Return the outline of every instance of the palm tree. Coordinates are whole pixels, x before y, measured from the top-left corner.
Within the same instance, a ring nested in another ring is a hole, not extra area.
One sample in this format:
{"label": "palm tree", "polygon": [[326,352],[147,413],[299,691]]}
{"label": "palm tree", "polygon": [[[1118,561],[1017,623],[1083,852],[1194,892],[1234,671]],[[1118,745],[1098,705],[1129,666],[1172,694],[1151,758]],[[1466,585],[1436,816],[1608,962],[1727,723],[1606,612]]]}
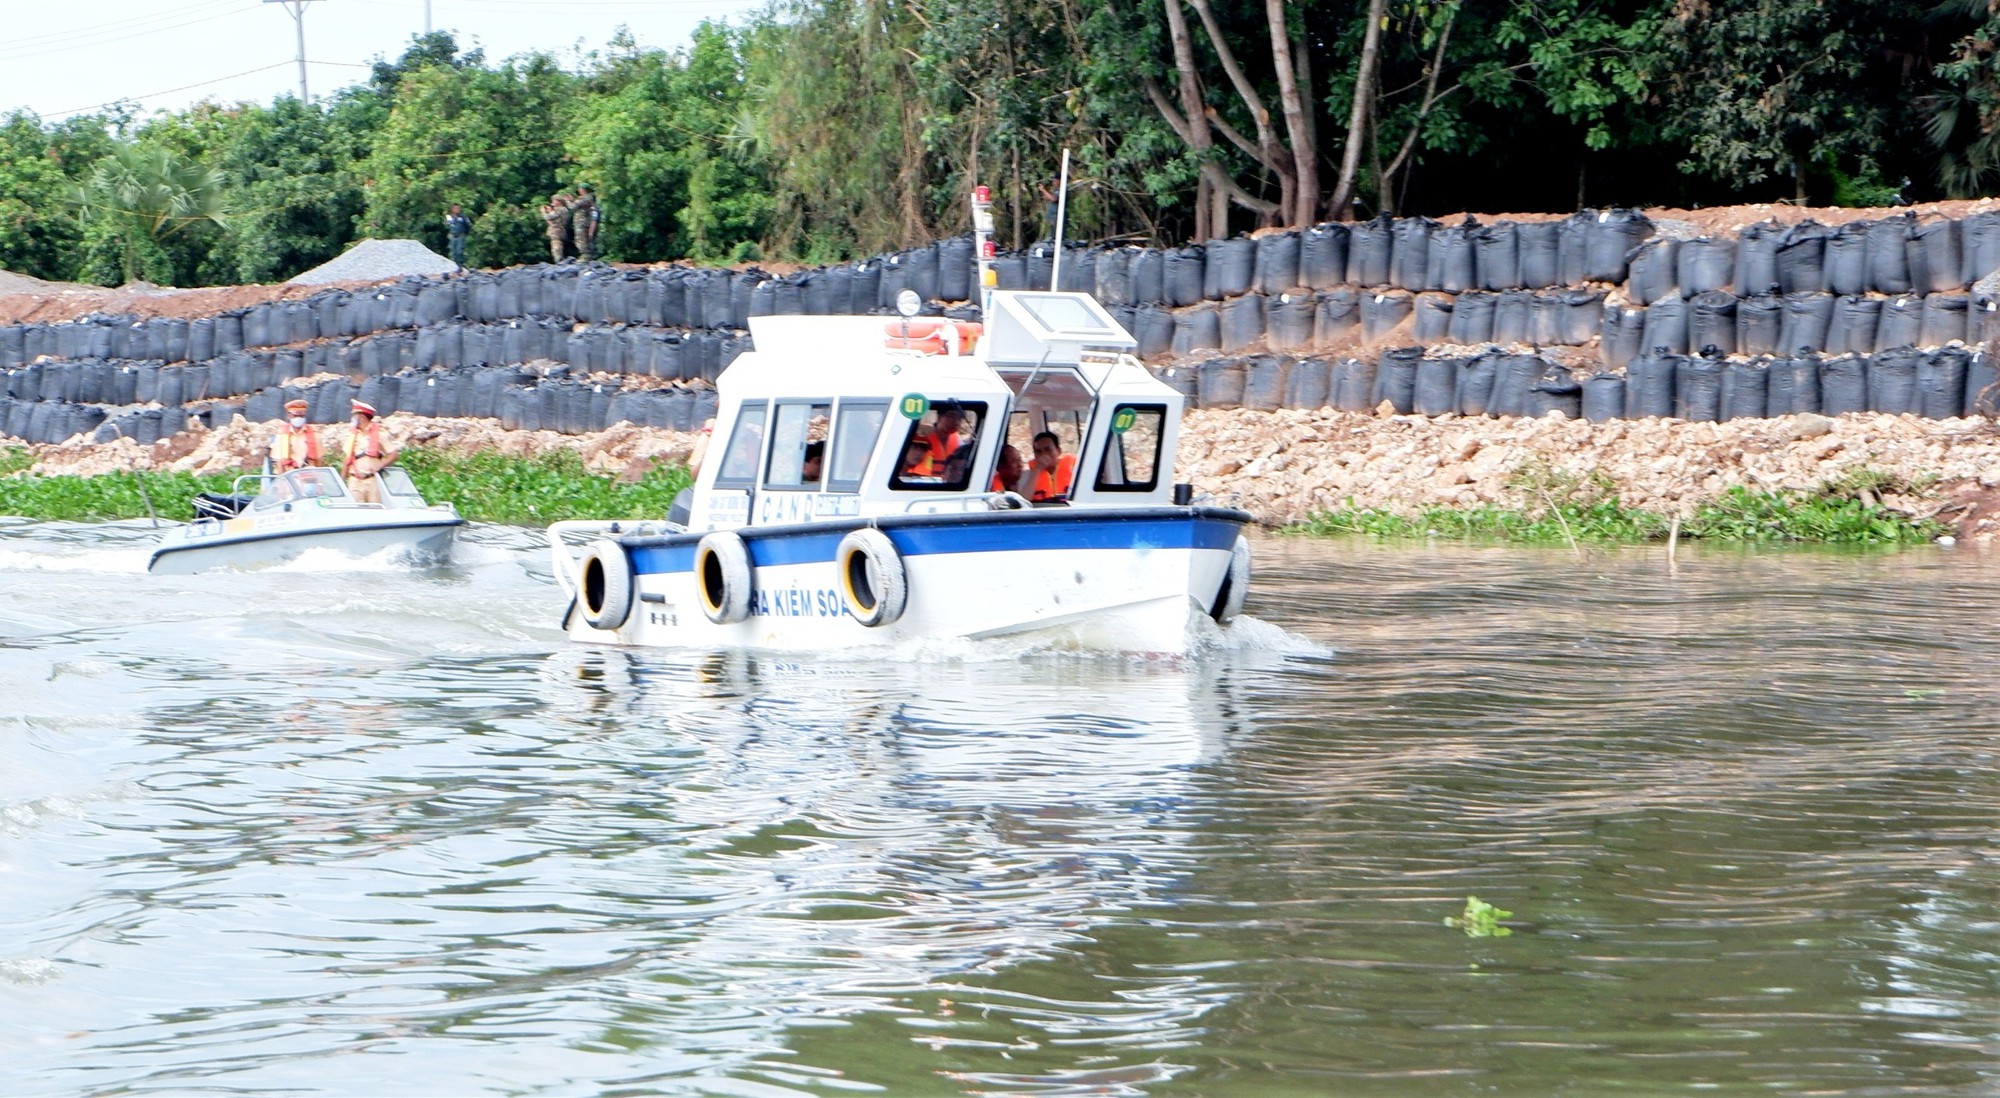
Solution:
{"label": "palm tree", "polygon": [[155,253],[162,242],[192,225],[205,221],[226,226],[226,175],[218,169],[204,167],[164,149],[144,149],[128,145],[97,162],[88,181],[75,190],[73,197],[86,220],[101,219],[111,223],[123,246],[123,276],[128,283],[140,275],[141,252],[150,244]]}

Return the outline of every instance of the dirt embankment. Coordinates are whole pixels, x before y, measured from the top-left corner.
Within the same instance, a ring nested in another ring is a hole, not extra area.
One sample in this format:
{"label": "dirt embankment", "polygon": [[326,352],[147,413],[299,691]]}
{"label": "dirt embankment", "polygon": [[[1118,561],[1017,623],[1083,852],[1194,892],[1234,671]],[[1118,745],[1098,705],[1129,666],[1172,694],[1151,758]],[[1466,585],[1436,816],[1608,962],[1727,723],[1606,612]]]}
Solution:
{"label": "dirt embankment", "polygon": [[[1811,490],[1860,470],[1882,473],[1914,490],[1886,495],[1879,501],[1897,512],[1953,524],[1962,540],[1988,542],[2000,537],[2000,426],[1986,419],[1933,420],[1876,414],[1807,415],[1706,424],[1652,419],[1595,424],[1553,416],[1536,419],[1400,416],[1319,409],[1312,411],[1209,410],[1189,413],[1183,427],[1176,479],[1193,482],[1198,494],[1245,509],[1272,526],[1300,521],[1319,511],[1366,506],[1408,513],[1428,507],[1536,507],[1534,482],[1600,474],[1609,479],[1622,503],[1664,514],[1684,514],[1740,485],[1763,490]],[[628,425],[589,435],[507,431],[487,420],[429,419],[398,414],[385,424],[404,443],[457,451],[530,455],[564,449],[575,451],[596,472],[635,478],[657,463],[685,462],[697,435]],[[254,468],[268,443],[268,428],[238,420],[215,431],[196,426],[146,448],[128,440],[39,446],[34,473],[94,475],[147,468],[213,474]],[[343,441],[339,427],[322,427],[322,438],[333,448]]]}

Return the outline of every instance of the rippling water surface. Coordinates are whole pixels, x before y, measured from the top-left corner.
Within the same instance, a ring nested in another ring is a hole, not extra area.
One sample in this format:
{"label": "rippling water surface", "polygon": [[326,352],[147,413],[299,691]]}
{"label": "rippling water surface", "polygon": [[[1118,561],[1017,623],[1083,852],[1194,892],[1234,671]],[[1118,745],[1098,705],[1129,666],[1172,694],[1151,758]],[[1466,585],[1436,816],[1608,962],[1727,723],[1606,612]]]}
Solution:
{"label": "rippling water surface", "polygon": [[[562,637],[538,534],[475,527],[452,568],[427,573],[327,560],[260,574],[149,577],[145,525],[11,524],[0,526],[0,1087],[4,1095],[1097,1094],[1993,1093],[2000,1090],[2000,642],[2000,557],[1935,549],[1886,555],[1685,553],[1673,569],[1657,549],[1585,554],[1262,541],[1251,613],[1195,659],[1173,663],[994,648],[807,656],[696,655],[575,646]],[[1506,936],[1473,937],[1446,923],[1473,895],[1507,910]]]}

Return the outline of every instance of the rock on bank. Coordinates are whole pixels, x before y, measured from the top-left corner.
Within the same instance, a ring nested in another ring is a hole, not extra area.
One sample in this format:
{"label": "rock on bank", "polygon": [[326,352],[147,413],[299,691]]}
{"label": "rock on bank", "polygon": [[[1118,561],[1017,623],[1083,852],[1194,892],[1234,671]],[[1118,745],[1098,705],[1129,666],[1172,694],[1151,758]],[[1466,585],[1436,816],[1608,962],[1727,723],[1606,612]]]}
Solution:
{"label": "rock on bank", "polygon": [[[1739,485],[1761,490],[1811,491],[1857,471],[1875,472],[1911,489],[1880,500],[1898,513],[1956,524],[1962,537],[1986,541],[2000,535],[2000,426],[1985,418],[1936,420],[1871,413],[1836,416],[1802,415],[1714,423],[1653,419],[1593,423],[1552,415],[1537,419],[1373,414],[1323,409],[1305,411],[1204,410],[1187,413],[1175,478],[1193,483],[1198,495],[1242,507],[1272,526],[1302,521],[1316,512],[1365,507],[1408,513],[1431,507],[1535,507],[1532,473],[1606,477],[1625,506],[1683,516]],[[596,472],[635,478],[656,463],[684,462],[692,450],[693,434],[623,425],[587,436],[504,430],[490,420],[438,419],[398,415],[389,421],[398,437],[413,445],[524,456],[564,449],[575,451]],[[215,431],[195,426],[147,447],[124,439],[102,445],[77,442],[39,447],[31,473],[93,475],[142,468],[210,474],[253,468],[261,459],[269,429],[240,419]],[[322,428],[325,442],[338,446],[339,430]]]}

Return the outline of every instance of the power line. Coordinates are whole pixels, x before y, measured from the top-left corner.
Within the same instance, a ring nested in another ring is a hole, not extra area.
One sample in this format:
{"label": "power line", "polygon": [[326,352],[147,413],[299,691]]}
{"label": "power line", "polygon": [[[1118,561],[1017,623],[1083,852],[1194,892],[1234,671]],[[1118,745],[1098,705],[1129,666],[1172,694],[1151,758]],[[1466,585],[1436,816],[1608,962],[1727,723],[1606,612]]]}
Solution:
{"label": "power line", "polygon": [[138,101],[212,85],[282,67],[291,62],[279,62],[230,75],[184,86],[148,93],[144,95],[123,97],[90,106],[55,112],[44,117],[51,119],[86,113],[130,101]]}
{"label": "power line", "polygon": [[93,49],[108,43],[155,36],[166,32],[245,13],[248,9],[237,8],[232,6],[230,10],[222,11],[177,23],[145,26],[129,24],[122,28],[123,33],[109,33],[99,30],[83,35],[64,32],[68,37],[62,40],[75,41],[74,45],[51,44],[40,46],[26,46],[11,40],[4,49],[0,49],[0,61]]}

